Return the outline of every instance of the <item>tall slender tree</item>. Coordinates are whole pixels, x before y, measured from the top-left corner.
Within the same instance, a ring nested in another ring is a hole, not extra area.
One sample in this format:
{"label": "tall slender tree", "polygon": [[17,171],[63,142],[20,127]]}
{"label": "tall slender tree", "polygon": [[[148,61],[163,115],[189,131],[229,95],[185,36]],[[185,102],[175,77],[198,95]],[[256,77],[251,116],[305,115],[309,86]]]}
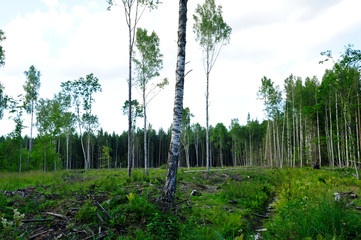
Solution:
{"label": "tall slender tree", "polygon": [[33,66],[34,65],[30,66],[29,71],[25,71],[24,73],[26,76],[27,80],[23,86],[24,89],[26,93],[25,98],[25,109],[27,113],[31,114],[30,134],[29,145],[29,149],[27,163],[27,169],[29,168],[30,156],[30,155],[32,148],[32,138],[33,120],[34,112],[38,97],[39,93],[40,85],[40,71],[37,71],[35,67]]}
{"label": "tall slender tree", "polygon": [[[64,82],[61,85],[63,89],[63,94],[71,98],[72,105],[75,107],[76,116],[78,124],[80,136],[81,144],[83,152],[84,158],[84,167],[86,171],[90,166],[90,135],[93,130],[97,124],[97,116],[92,115],[92,105],[95,100],[94,98],[94,94],[102,91],[98,78],[91,73],[84,78],[82,77],[77,80]],[[87,153],[85,150],[82,133],[82,126],[87,127]]]}
{"label": "tall slender tree", "polygon": [[188,0],[179,0],[179,8],[178,31],[178,42],[176,74],[175,90],[175,94],[173,114],[173,123],[172,127],[171,140],[169,149],[167,169],[166,178],[165,184],[163,190],[163,202],[173,203],[176,190],[176,181],[179,157],[180,149],[180,143],[181,127],[183,106],[184,84],[185,73],[186,41],[186,34],[187,12],[187,4]]}
{"label": "tall slender tree", "polygon": [[[132,131],[132,123],[131,112],[132,98],[131,94],[132,84],[132,72],[133,50],[134,44],[136,36],[137,25],[146,8],[152,9],[156,8],[159,3],[159,0],[120,0],[124,8],[125,13],[125,17],[128,29],[129,43],[129,71],[128,86],[129,90],[128,99],[129,106],[128,113],[128,176],[131,177],[132,161],[132,135],[131,137]],[[110,10],[113,5],[117,5],[117,0],[108,0],[109,5],[108,10]]]}
{"label": "tall slender tree", "polygon": [[23,172],[22,171],[22,140],[23,140],[21,135],[22,131],[25,127],[23,124],[24,121],[22,117],[24,108],[24,100],[25,102],[23,95],[19,95],[18,98],[20,99],[11,99],[10,102],[10,113],[14,114],[14,116],[10,117],[13,119],[15,123],[15,127],[14,131],[10,134],[12,137],[15,143],[19,149],[19,173]]}
{"label": "tall slender tree", "polygon": [[159,38],[155,32],[152,32],[149,36],[146,29],[138,28],[137,32],[136,45],[137,51],[135,56],[133,59],[135,64],[136,70],[136,84],[142,93],[143,101],[144,129],[144,160],[145,174],[148,175],[148,168],[147,139],[147,117],[146,113],[148,104],[159,92],[159,90],[164,88],[164,86],[168,84],[168,80],[164,79],[163,81],[156,84],[152,84],[152,86],[149,86],[150,81],[154,78],[160,75],[159,71],[161,70],[163,66],[162,55],[159,48]]}
{"label": "tall slender tree", "polygon": [[227,25],[223,19],[222,14],[222,7],[216,5],[214,0],[205,0],[203,5],[198,5],[193,16],[194,21],[193,30],[196,36],[196,41],[198,41],[202,49],[204,58],[204,70],[206,74],[206,131],[207,129],[206,140],[207,170],[209,173],[209,161],[210,163],[209,148],[209,79],[210,73],[216,61],[222,47],[229,43],[232,29]]}

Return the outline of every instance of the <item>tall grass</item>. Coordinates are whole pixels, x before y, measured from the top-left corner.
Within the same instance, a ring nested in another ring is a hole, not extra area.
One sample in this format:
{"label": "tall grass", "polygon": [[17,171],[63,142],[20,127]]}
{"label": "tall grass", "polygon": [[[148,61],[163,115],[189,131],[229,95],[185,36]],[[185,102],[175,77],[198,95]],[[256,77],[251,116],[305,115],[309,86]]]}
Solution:
{"label": "tall grass", "polygon": [[37,171],[30,171],[28,172],[24,172],[20,174],[18,173],[0,173],[0,190],[10,190],[12,191],[17,189],[31,186],[46,185],[52,184],[56,178],[60,173]]}
{"label": "tall grass", "polygon": [[353,200],[345,197],[339,201],[335,201],[334,196],[334,192],[344,192],[353,191],[360,194],[360,183],[356,181],[350,172],[346,171],[321,170],[315,171],[311,169],[287,169],[280,173],[283,180],[277,196],[277,200],[274,205],[275,209],[274,217],[266,224],[267,231],[264,237],[266,239],[361,239],[361,234],[359,231],[361,228],[360,213],[356,211],[353,206],[360,200]]}

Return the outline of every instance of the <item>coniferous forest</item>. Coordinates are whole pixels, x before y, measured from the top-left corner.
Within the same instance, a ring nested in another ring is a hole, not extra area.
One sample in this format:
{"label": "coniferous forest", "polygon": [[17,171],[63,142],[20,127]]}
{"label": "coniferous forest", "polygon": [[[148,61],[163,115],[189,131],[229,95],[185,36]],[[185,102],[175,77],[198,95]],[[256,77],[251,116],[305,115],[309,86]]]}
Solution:
{"label": "coniferous forest", "polygon": [[[230,126],[219,123],[210,127],[210,167],[231,166],[257,166],[296,167],[310,166],[351,167],[356,165],[360,158],[360,130],[359,91],[360,78],[359,63],[361,56],[360,50],[347,46],[340,59],[333,60],[330,52],[324,53],[325,60],[335,61],[332,69],[327,69],[321,80],[311,76],[303,79],[292,74],[284,80],[284,86],[276,86],[272,79],[265,77],[260,79],[257,97],[263,101],[267,119],[260,121],[248,115],[247,125],[240,125],[238,119],[232,119]],[[26,73],[27,80],[24,84],[24,99],[10,99],[4,90],[1,98],[11,110],[8,114],[16,124],[16,128],[8,135],[0,137],[0,167],[2,171],[42,170],[49,171],[64,169],[84,169],[84,157],[89,163],[88,169],[127,167],[128,139],[128,132],[120,134],[104,132],[97,122],[97,116],[90,115],[92,102],[97,100],[92,98],[92,92],[102,90],[97,78],[91,74],[76,81],[62,83],[63,91],[55,95],[53,99],[38,99],[36,84],[40,85],[40,72],[32,66]],[[206,129],[198,123],[193,123],[191,109],[185,107],[182,118],[180,167],[199,167],[206,166]],[[171,135],[171,126],[167,129],[155,129],[149,124],[147,128],[147,158],[150,169],[166,165]],[[132,146],[134,168],[144,168],[144,129],[133,127]],[[22,134],[22,130],[30,125],[22,120],[24,114],[33,114],[33,128],[36,128],[39,134],[31,138]],[[139,103],[134,101],[134,121],[143,121],[143,110]]]}

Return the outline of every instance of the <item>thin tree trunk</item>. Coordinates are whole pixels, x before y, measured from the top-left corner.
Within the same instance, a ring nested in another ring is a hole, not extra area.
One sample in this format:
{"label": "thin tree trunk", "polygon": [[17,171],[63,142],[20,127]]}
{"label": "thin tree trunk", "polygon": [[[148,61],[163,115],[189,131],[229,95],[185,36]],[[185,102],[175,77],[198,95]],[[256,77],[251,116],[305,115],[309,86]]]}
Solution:
{"label": "thin tree trunk", "polygon": [[[357,89],[357,93],[358,109],[358,139],[360,138],[358,146],[359,145],[360,147],[358,152],[360,155],[361,141],[361,130],[360,123],[361,125],[360,116],[360,110],[359,93],[359,89]],[[357,178],[359,181],[358,165],[357,167],[358,162],[357,160],[357,163],[355,163],[356,167]],[[359,157],[358,161],[360,159],[360,157],[358,154]]]}
{"label": "thin tree trunk", "polygon": [[[281,147],[282,145],[281,149],[281,153],[280,166],[281,170],[283,168],[284,152],[284,138],[285,122],[285,118],[286,120],[285,114],[283,118],[282,132]],[[287,112],[287,109],[286,110]]]}
{"label": "thin tree trunk", "polygon": [[279,166],[281,166],[281,160],[282,162],[281,157],[280,143],[279,140],[279,118],[277,113],[277,118],[276,131],[277,137],[276,135],[277,141],[277,150],[278,156]]}
{"label": "thin tree trunk", "polygon": [[23,172],[22,171],[22,152],[21,139],[20,142],[19,147],[20,145],[19,152],[20,154],[19,159],[20,163],[19,161],[19,173]]}
{"label": "thin tree trunk", "polygon": [[162,145],[162,138],[161,133],[160,131],[159,138],[159,156],[158,160],[159,162],[158,167],[162,166],[161,165],[161,153],[162,147],[161,149]]}
{"label": "thin tree trunk", "polygon": [[358,119],[357,115],[355,115],[355,119],[356,127],[355,131],[356,133],[356,145],[357,159],[360,159],[360,154],[359,139],[359,134],[358,127],[359,129]]}
{"label": "thin tree trunk", "polygon": [[344,116],[345,132],[345,139],[346,143],[345,144],[346,160],[346,165],[348,169],[349,166],[349,156],[348,141],[347,126],[348,125],[346,115],[346,104],[344,104]]}
{"label": "thin tree trunk", "polygon": [[332,114],[331,101],[329,101],[329,116],[330,132],[330,136],[331,152],[331,157],[332,165],[330,166],[334,167],[334,150],[333,137],[332,120]]}
{"label": "thin tree trunk", "polygon": [[270,120],[268,120],[268,132],[269,146],[270,162],[271,169],[273,167],[273,163],[272,148],[272,142],[271,133],[271,129]]}
{"label": "thin tree trunk", "polygon": [[29,145],[29,149],[27,163],[27,169],[29,170],[30,159],[30,155],[32,150],[32,135],[33,119],[33,113],[34,101],[32,101],[31,108],[31,118],[30,133]]}
{"label": "thin tree trunk", "polygon": [[206,166],[207,172],[209,172],[210,158],[210,148],[209,143],[210,145],[209,130],[209,73],[208,68],[209,66],[207,61],[207,69],[206,78],[207,76],[206,82],[207,80],[206,87]]}
{"label": "thin tree trunk", "polygon": [[303,135],[302,120],[302,106],[301,104],[300,120],[300,167],[303,167],[303,158],[302,154],[303,155],[302,151],[303,143]]}
{"label": "thin tree trunk", "polygon": [[272,126],[273,124],[273,128],[272,130],[274,131],[272,131],[273,133],[273,154],[275,161],[275,166],[277,166],[277,157],[278,159],[277,152],[276,137],[275,121],[275,119],[273,119]]}
{"label": "thin tree trunk", "polygon": [[199,144],[198,141],[195,145],[196,157],[196,166],[199,167],[199,152],[197,151],[199,151],[198,147],[199,149]]}
{"label": "thin tree trunk", "polygon": [[118,138],[116,135],[116,139],[115,154],[115,169],[119,168],[118,167]]}
{"label": "thin tree trunk", "polygon": [[145,175],[148,175],[148,166],[147,149],[147,125],[146,127],[147,121],[146,108],[145,91],[145,87],[143,82],[143,103],[144,121],[144,161]]}
{"label": "thin tree trunk", "polygon": [[339,126],[339,121],[338,110],[337,93],[335,93],[335,97],[336,101],[335,99],[336,115],[336,121],[337,139],[338,155],[338,159],[339,167],[342,167],[341,153],[340,146],[340,142],[339,137],[340,139]]}
{"label": "thin tree trunk", "polygon": [[[266,133],[265,146],[264,144],[265,148],[264,155],[264,161],[265,159],[267,163],[267,152],[268,148],[267,150],[268,146],[268,135],[269,127],[269,123],[268,121],[267,131],[266,129]],[[242,156],[241,159],[242,161]]]}
{"label": "thin tree trunk", "polygon": [[66,136],[66,170],[69,170],[69,133],[67,133]]}
{"label": "thin tree trunk", "polygon": [[[171,141],[169,151],[168,160],[168,164],[165,183],[163,191],[163,199],[165,202],[172,203],[174,200],[174,196],[176,189],[176,181],[179,157],[180,147],[181,122],[182,118],[183,104],[184,84],[185,68],[186,44],[186,33],[187,11],[187,4],[188,0],[179,0],[179,12],[178,35],[178,49],[177,58],[176,77],[175,98],[174,102],[173,119],[173,123]],[[209,164],[208,169],[209,171]]]}
{"label": "thin tree trunk", "polygon": [[[85,150],[83,141],[83,137],[82,133],[80,120],[78,121],[80,134],[81,145],[84,158],[84,168],[87,172],[88,165],[87,167],[87,162]],[[80,119],[80,117],[77,118]]]}
{"label": "thin tree trunk", "polygon": [[[318,148],[319,152],[318,150],[319,158],[319,167],[323,166],[322,165],[321,152],[320,144],[321,146],[320,141],[319,125],[319,118],[318,109],[316,110],[317,126],[318,142]],[[316,106],[317,104],[317,98],[316,100]]]}
{"label": "thin tree trunk", "polygon": [[87,140],[88,138],[87,147],[87,167],[90,168],[90,123],[88,127]]}
{"label": "thin tree trunk", "polygon": [[223,146],[222,141],[220,141],[220,159],[221,167],[223,168],[224,167],[223,160],[223,150],[222,152]]}
{"label": "thin tree trunk", "polygon": [[293,158],[292,167],[295,167],[295,163],[296,159],[295,158],[296,153],[295,155],[296,148],[295,150],[296,146],[296,141],[295,126],[295,115],[294,102],[294,98],[293,100],[293,108],[292,113],[293,111],[292,121],[293,127],[292,125],[293,131],[293,143],[292,152]]}
{"label": "thin tree trunk", "polygon": [[[132,34],[131,11],[131,7],[129,7],[128,11],[128,15],[126,16],[128,25],[129,41],[129,69],[128,90],[128,102],[129,100],[128,109],[128,177],[131,177],[131,173],[134,163],[134,159],[132,156],[132,126],[132,98],[131,94],[132,86],[132,63],[133,45],[134,39],[133,41]],[[133,166],[132,163],[132,159],[133,161]]]}
{"label": "thin tree trunk", "polygon": [[289,168],[291,166],[290,161],[292,156],[291,153],[291,145],[290,130],[288,116],[288,109],[286,109],[286,114],[287,130],[287,154],[288,152],[287,159],[288,164]]}
{"label": "thin tree trunk", "polygon": [[251,132],[251,128],[249,131],[249,144],[250,152],[249,156],[250,162],[249,163],[251,167],[252,164],[252,145]]}

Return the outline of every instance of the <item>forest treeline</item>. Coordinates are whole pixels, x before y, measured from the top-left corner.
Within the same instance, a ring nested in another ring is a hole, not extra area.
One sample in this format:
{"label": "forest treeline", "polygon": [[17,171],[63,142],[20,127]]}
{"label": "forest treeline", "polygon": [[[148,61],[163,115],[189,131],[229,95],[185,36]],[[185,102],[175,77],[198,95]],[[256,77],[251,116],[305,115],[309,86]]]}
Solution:
{"label": "forest treeline", "polygon": [[[283,90],[267,77],[262,78],[257,98],[263,99],[267,118],[262,123],[248,115],[247,124],[242,126],[237,119],[231,120],[230,127],[220,123],[210,127],[210,153],[211,167],[222,166],[255,166],[297,167],[318,165],[323,166],[353,167],[360,160],[360,112],[359,108],[360,82],[359,61],[361,57],[360,50],[354,50],[349,45],[340,58],[333,64],[333,68],[326,70],[322,78],[310,77],[303,79],[292,74],[284,80]],[[78,169],[85,168],[84,164],[88,164],[88,168],[118,168],[127,166],[128,132],[120,134],[104,132],[97,122],[96,116],[91,115],[92,91],[102,90],[93,74],[86,77],[62,83],[63,91],[50,99],[39,99],[34,106],[35,122],[39,134],[32,138],[32,151],[29,153],[30,139],[29,135],[24,137],[19,133],[24,127],[19,108],[14,107],[9,113],[17,124],[15,130],[9,134],[0,138],[0,170],[5,171],[18,171],[21,167],[26,170],[41,169],[45,171],[60,169]],[[181,141],[181,157],[180,166],[189,167],[200,167],[206,165],[206,129],[198,123],[193,123],[191,109],[183,109]],[[149,167],[159,167],[167,163],[168,153],[172,128],[155,130],[149,123],[147,130],[147,148],[149,153],[147,157]],[[141,128],[133,129],[132,161],[135,168],[144,168],[144,130]],[[142,109],[136,100],[133,104],[135,120],[142,117]],[[333,61],[331,53],[325,52],[325,60]],[[84,94],[77,95],[82,88]],[[31,68],[28,73],[37,71]]]}

